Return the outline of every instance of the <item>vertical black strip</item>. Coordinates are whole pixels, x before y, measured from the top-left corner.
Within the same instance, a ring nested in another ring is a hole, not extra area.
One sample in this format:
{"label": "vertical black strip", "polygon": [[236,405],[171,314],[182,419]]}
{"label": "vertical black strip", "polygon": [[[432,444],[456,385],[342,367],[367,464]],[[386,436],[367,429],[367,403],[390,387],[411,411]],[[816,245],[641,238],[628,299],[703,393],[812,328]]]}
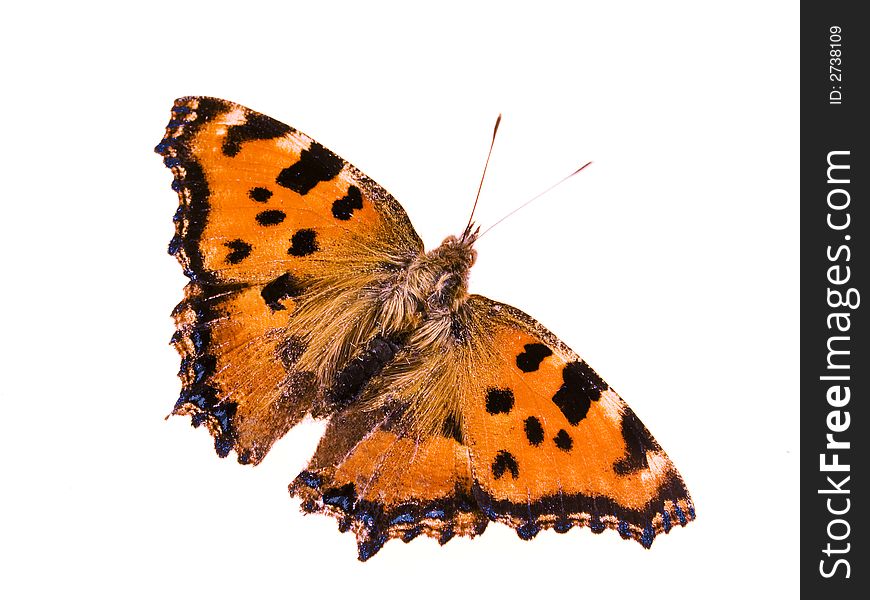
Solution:
{"label": "vertical black strip", "polygon": [[867,529],[868,495],[867,445],[868,351],[867,307],[863,304],[870,301],[867,272],[870,268],[867,251],[870,228],[866,110],[870,103],[866,90],[868,69],[867,40],[869,33],[866,19],[859,19],[858,3],[813,2],[801,4],[801,338],[801,513],[800,526],[801,544],[800,572],[802,597],[843,599],[865,597],[868,577]]}

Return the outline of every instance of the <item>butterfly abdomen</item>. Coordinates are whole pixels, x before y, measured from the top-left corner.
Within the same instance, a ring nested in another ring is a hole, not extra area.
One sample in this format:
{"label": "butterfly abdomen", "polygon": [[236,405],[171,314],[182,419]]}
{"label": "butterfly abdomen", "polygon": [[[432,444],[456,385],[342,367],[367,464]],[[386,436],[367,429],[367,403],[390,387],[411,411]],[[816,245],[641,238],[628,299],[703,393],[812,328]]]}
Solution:
{"label": "butterfly abdomen", "polygon": [[337,409],[345,407],[356,399],[365,384],[382,370],[385,365],[392,361],[401,346],[400,339],[390,339],[378,336],[369,341],[363,351],[336,374],[333,384],[326,395],[326,401],[331,409]]}

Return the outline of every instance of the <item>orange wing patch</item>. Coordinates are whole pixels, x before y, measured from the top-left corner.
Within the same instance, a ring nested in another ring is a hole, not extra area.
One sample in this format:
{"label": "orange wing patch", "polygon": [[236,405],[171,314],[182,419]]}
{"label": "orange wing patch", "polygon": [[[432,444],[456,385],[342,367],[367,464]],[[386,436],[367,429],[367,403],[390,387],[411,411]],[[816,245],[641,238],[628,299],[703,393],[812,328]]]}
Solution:
{"label": "orange wing patch", "polygon": [[307,470],[300,474],[290,487],[291,494],[301,497],[305,512],[320,512],[336,516],[342,531],[352,529],[357,537],[360,560],[366,560],[377,552],[388,539],[399,538],[407,542],[422,534],[438,539],[442,545],[457,535],[474,536],[483,533],[488,521],[472,499],[472,480],[468,448],[449,435],[414,438],[393,424],[394,417],[388,413],[349,409],[334,418]]}
{"label": "orange wing patch", "polygon": [[515,309],[478,297],[471,297],[475,309],[488,311],[493,330],[494,363],[477,369],[476,386],[471,387],[461,415],[471,451],[476,497],[487,516],[515,527],[522,538],[532,538],[542,527],[565,531],[576,525],[588,526],[598,533],[608,527],[649,547],[656,534],[694,518],[694,508],[679,474],[662,449],[620,397],[581,359],[534,320]]}

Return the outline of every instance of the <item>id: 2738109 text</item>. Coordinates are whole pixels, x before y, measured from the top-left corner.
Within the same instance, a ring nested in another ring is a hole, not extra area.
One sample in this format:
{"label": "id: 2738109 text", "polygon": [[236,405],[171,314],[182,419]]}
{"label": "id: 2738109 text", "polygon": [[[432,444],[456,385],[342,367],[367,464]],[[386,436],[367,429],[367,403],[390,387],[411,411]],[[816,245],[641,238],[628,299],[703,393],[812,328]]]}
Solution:
{"label": "id: 2738109 text", "polygon": [[842,104],[843,96],[843,68],[842,29],[839,25],[834,25],[829,27],[829,79],[831,86],[828,100],[829,104],[836,105]]}

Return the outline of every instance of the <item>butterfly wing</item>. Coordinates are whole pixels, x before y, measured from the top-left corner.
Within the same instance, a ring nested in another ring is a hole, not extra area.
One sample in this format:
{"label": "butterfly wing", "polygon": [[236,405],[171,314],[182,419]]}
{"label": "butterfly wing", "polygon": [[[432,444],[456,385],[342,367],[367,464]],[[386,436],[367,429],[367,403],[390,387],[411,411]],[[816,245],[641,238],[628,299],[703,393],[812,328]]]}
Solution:
{"label": "butterfly wing", "polygon": [[[183,301],[175,310],[177,330],[172,340],[182,357],[182,391],[173,413],[191,415],[195,425],[205,424],[215,437],[215,448],[222,457],[235,448],[241,462],[259,463],[273,443],[311,409],[317,383],[312,373],[292,367],[305,350],[305,342],[288,335],[300,296],[326,278],[334,288],[357,290],[364,288],[378,270],[378,256],[404,257],[422,253],[422,244],[397,200],[351,165],[297,130],[242,106],[215,98],[187,97],[176,100],[165,136],[156,149],[172,172],[180,201],[174,220],[177,228],[168,250],[178,258],[190,280]],[[325,321],[340,302],[318,315]]]}
{"label": "butterfly wing", "polygon": [[424,435],[409,430],[399,415],[389,410],[368,410],[352,405],[333,417],[326,433],[308,467],[290,486],[290,493],[301,498],[304,512],[330,514],[338,520],[340,531],[352,530],[356,534],[360,560],[366,560],[379,551],[387,540],[398,538],[408,542],[422,534],[437,539],[442,545],[457,535],[474,537],[485,530],[488,520],[478,507],[473,497],[469,449],[462,444],[457,429],[448,427],[434,435]]}
{"label": "butterfly wing", "polygon": [[589,366],[553,334],[520,310],[474,295],[467,302],[477,322],[486,324],[487,347],[494,348],[470,366],[475,376],[468,379],[462,410],[463,432],[470,450],[475,498],[481,510],[490,518],[514,527],[521,538],[530,539],[546,527],[563,533],[573,526],[589,526],[595,533],[610,528],[649,547],[656,535],[695,518],[694,508],[684,482],[671,461],[631,409]]}

